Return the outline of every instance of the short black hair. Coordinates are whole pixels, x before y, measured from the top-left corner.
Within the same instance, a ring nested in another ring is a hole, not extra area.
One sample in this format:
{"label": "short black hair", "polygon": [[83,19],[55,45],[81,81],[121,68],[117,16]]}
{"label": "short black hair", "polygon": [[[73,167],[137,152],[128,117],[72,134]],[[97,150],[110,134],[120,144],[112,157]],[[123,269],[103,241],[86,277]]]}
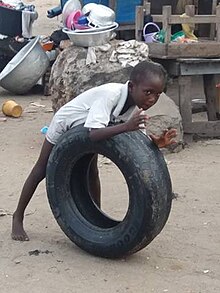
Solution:
{"label": "short black hair", "polygon": [[163,80],[164,80],[164,85],[166,85],[167,79],[167,73],[163,66],[160,64],[155,62],[149,61],[141,61],[133,68],[131,73],[130,76],[130,81],[138,85],[141,82],[145,79],[149,79],[154,77],[157,76]]}

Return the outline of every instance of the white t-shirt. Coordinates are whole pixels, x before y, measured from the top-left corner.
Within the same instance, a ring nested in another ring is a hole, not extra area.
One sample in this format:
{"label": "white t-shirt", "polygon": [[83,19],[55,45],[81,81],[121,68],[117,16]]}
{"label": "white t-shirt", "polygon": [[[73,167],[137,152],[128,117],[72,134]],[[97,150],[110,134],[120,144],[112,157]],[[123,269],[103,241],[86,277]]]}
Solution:
{"label": "white t-shirt", "polygon": [[84,92],[63,106],[57,111],[52,120],[47,132],[46,137],[50,143],[55,144],[61,135],[69,129],[84,123],[84,127],[91,128],[102,128],[107,127],[110,121],[120,120],[124,121],[128,119],[130,115],[134,108],[133,106],[125,113],[121,117],[119,115],[123,108],[125,104],[128,94],[128,81],[126,84],[116,83],[110,83],[95,87]]}

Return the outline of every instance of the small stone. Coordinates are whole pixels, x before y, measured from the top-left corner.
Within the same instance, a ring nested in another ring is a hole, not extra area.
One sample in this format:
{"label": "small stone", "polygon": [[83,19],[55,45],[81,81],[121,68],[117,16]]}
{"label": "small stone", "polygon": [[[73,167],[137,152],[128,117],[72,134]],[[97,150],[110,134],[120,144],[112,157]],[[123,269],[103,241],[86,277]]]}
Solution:
{"label": "small stone", "polygon": [[20,264],[21,262],[21,260],[15,260],[15,264]]}

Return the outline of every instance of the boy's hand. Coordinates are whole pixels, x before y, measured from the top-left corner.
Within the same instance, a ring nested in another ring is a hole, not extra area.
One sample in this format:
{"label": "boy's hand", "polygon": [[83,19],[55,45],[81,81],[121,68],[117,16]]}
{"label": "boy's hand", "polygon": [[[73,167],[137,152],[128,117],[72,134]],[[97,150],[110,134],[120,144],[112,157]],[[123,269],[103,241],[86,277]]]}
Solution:
{"label": "boy's hand", "polygon": [[164,131],[162,135],[160,136],[153,135],[149,135],[150,137],[153,141],[159,148],[163,148],[175,143],[177,142],[173,139],[177,136],[177,130],[173,128],[170,129],[168,131],[168,129]]}
{"label": "boy's hand", "polygon": [[144,110],[142,109],[138,109],[126,123],[125,121],[126,127],[126,131],[133,131],[141,129],[145,129],[145,127],[146,121],[150,118],[146,115],[140,113]]}

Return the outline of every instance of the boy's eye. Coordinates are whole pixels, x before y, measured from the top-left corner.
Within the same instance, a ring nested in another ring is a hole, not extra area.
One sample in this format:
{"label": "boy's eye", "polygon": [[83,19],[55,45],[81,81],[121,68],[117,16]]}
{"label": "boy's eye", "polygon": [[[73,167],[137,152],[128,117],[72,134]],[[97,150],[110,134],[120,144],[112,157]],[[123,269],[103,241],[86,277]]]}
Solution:
{"label": "boy's eye", "polygon": [[152,94],[157,96],[158,98],[161,94],[161,92],[157,93],[154,92],[149,90],[150,91],[145,91],[145,95],[148,96]]}

